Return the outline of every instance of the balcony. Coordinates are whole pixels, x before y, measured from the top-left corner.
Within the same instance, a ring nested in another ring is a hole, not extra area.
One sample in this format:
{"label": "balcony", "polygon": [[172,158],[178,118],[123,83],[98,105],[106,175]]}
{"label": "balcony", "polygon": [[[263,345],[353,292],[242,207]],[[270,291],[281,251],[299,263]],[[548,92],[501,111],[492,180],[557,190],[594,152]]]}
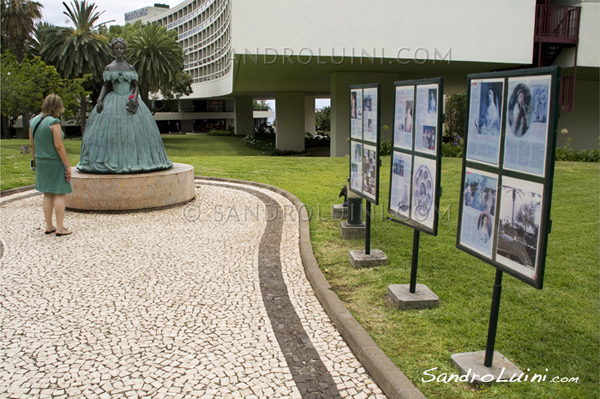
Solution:
{"label": "balcony", "polygon": [[560,85],[560,100],[563,111],[572,111],[574,107],[574,99],[576,72],[577,49],[579,41],[579,25],[580,21],[581,7],[569,6],[556,6],[547,4],[547,1],[539,0],[542,4],[537,4],[536,9],[536,16],[534,46],[533,65],[539,67],[552,65],[564,49],[571,47],[575,49],[575,60],[571,75],[562,75]]}
{"label": "balcony", "polygon": [[535,38],[535,42],[556,43],[560,43],[576,45],[578,42],[581,7],[544,5],[536,5],[536,15]]}

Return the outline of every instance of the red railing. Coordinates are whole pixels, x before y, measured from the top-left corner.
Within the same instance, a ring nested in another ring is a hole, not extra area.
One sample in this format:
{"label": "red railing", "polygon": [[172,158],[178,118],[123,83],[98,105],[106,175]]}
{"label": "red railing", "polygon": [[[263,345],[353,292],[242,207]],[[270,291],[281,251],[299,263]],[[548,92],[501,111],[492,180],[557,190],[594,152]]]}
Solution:
{"label": "red railing", "polygon": [[566,39],[566,41],[577,41],[578,37],[580,16],[581,7],[568,6],[536,5],[536,37],[542,37],[560,39]]}
{"label": "red railing", "polygon": [[574,108],[574,98],[575,80],[575,76],[562,76],[560,80],[560,99],[561,107],[563,111],[572,111]]}

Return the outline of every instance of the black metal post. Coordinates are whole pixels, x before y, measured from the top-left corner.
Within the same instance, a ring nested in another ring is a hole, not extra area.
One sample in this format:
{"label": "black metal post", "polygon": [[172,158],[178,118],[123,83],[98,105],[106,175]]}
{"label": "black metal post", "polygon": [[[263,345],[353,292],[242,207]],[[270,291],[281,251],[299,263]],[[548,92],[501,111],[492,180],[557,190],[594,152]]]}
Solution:
{"label": "black metal post", "polygon": [[409,292],[414,294],[416,291],[416,282],[417,278],[418,260],[419,245],[420,237],[420,231],[414,228],[413,245],[412,257],[411,268],[411,272]]}
{"label": "black metal post", "polygon": [[487,367],[492,367],[494,351],[498,320],[502,285],[502,271],[497,268],[494,288],[490,316],[488,335],[486,349],[484,364]]}
{"label": "black metal post", "polygon": [[366,217],[365,246],[365,255],[370,255],[370,241],[371,219],[371,203],[370,201],[366,201],[367,205],[366,206]]}

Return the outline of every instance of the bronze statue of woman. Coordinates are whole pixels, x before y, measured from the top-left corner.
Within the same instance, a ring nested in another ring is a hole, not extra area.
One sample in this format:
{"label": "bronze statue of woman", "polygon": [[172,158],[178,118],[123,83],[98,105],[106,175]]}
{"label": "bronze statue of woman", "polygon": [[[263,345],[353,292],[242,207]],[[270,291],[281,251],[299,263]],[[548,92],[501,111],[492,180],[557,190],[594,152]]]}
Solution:
{"label": "bronze statue of woman", "polygon": [[96,105],[90,115],[83,136],[80,160],[77,166],[78,171],[89,173],[123,174],[148,172],[172,168],[173,164],[167,157],[159,131],[152,114],[144,102],[138,100],[139,94],[138,75],[133,66],[125,61],[126,42],[122,39],[115,39],[110,43],[116,59],[106,66],[103,76],[104,83]]}

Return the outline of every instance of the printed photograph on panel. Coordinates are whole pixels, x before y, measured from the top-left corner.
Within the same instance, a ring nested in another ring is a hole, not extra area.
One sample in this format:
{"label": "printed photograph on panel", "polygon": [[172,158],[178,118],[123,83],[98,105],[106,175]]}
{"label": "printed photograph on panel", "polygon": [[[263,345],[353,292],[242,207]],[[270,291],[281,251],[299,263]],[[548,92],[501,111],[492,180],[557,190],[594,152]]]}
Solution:
{"label": "printed photograph on panel", "polygon": [[356,192],[362,192],[362,144],[359,142],[352,141],[351,143],[350,166],[351,164],[350,188]]}
{"label": "printed photograph on panel", "polygon": [[398,86],[396,89],[395,101],[396,100],[395,108],[394,131],[394,147],[412,150],[412,143],[414,120],[414,86]]}
{"label": "printed photograph on panel", "polygon": [[392,156],[391,175],[390,197],[389,204],[389,211],[397,216],[405,219],[409,218],[410,212],[410,194],[411,166],[412,156],[400,152],[394,151]]}
{"label": "printed photograph on panel", "polygon": [[490,259],[492,258],[493,244],[493,236],[496,212],[498,177],[497,175],[470,168],[466,168],[465,179],[465,185],[463,188],[463,199],[461,219],[460,243],[469,248]]}
{"label": "printed photograph on panel", "polygon": [[363,92],[363,122],[364,126],[363,135],[363,139],[376,144],[377,137],[377,114],[378,116],[377,92],[377,88],[365,88]]}
{"label": "printed photograph on panel", "polygon": [[362,98],[362,89],[352,89],[351,92],[351,127],[351,138],[355,139],[362,140],[363,136],[363,130],[362,115],[363,111]]}
{"label": "printed photograph on panel", "polygon": [[547,152],[549,108],[549,94],[551,83],[551,75],[542,75],[540,76],[519,77],[508,79],[507,131],[505,137],[504,168],[544,177]]}
{"label": "printed photograph on panel", "polygon": [[436,174],[436,164],[435,160],[419,157],[414,157],[414,164],[412,189],[411,212],[410,218],[428,228],[433,229],[435,209],[436,187],[435,188]]}
{"label": "printed photograph on panel", "polygon": [[537,274],[536,270],[540,231],[542,208],[543,184],[513,178],[504,176],[502,181],[498,233],[496,256],[496,262],[507,266],[526,277],[534,279]]}
{"label": "printed photograph on panel", "polygon": [[363,149],[363,193],[365,196],[374,200],[377,194],[378,169],[377,164],[377,154],[375,146],[368,145],[364,144]]}
{"label": "printed photograph on panel", "polygon": [[501,119],[503,107],[504,79],[485,79],[483,80],[472,80],[470,88],[469,109],[468,135],[466,156],[468,160],[484,162],[497,166],[499,162],[500,138],[500,133],[502,129],[502,119]]}

